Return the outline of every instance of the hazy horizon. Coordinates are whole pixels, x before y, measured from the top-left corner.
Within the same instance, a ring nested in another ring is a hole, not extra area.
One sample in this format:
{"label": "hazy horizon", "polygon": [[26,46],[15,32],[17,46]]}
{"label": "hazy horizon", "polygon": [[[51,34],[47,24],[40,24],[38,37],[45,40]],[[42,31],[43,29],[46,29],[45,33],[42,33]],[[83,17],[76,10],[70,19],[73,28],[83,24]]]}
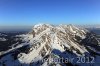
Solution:
{"label": "hazy horizon", "polygon": [[[10,25],[6,26],[8,25],[4,26],[2,26],[4,25],[0,26],[0,30],[3,30],[1,31],[6,30],[31,30],[32,29],[34,25],[41,24],[47,24],[49,23],[36,23],[38,24],[30,25],[14,25],[16,26],[12,25]],[[82,27],[89,28],[100,28],[100,24],[94,24],[90,25],[92,24],[81,25],[73,24],[73,25]],[[49,24],[51,25],[55,25],[55,24]],[[66,25],[70,25],[68,24],[63,24]],[[61,24],[57,24],[56,25],[60,25]]]}

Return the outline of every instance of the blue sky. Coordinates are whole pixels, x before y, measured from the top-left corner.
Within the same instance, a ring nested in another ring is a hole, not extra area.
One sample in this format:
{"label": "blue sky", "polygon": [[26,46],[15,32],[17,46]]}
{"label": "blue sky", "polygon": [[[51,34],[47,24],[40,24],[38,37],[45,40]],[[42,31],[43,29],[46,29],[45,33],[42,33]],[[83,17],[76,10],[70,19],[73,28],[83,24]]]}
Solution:
{"label": "blue sky", "polygon": [[31,25],[39,23],[43,23],[58,24],[100,24],[100,0],[0,0],[0,25]]}

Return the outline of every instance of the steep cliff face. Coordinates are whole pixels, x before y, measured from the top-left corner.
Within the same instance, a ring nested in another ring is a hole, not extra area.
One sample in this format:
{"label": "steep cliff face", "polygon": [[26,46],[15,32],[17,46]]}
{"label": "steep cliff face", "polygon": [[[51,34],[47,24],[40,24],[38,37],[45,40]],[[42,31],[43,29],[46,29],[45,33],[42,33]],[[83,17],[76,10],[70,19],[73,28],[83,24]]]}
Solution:
{"label": "steep cliff face", "polygon": [[[95,36],[96,35],[90,34],[90,32],[76,27],[72,25],[58,25],[58,26],[46,24],[37,24],[39,25],[35,25],[29,33],[25,35],[18,35],[24,38],[22,39],[27,42],[20,44],[22,46],[19,46],[13,50],[9,52],[2,55],[1,54],[0,61],[0,65],[3,66],[3,65],[10,66],[12,66],[8,64],[11,63],[12,65],[13,66],[42,66],[40,65],[45,66],[60,65],[64,66],[65,65],[69,66],[70,64],[71,66],[76,65],[82,66],[86,65],[91,66],[91,63],[79,63],[78,65],[77,61],[77,57],[82,56],[91,58],[91,57],[95,58],[94,62],[99,62],[100,56],[100,47],[99,42]],[[62,63],[61,60],[64,61],[67,59],[65,58],[73,59],[71,58],[76,58],[73,62],[67,60],[68,63]],[[54,58],[60,59],[60,62],[52,62],[56,59]],[[97,66],[97,63],[93,63],[92,65]],[[42,61],[45,59],[47,59],[46,61]],[[87,60],[86,57],[85,60]],[[61,59],[62,58],[64,59]]]}

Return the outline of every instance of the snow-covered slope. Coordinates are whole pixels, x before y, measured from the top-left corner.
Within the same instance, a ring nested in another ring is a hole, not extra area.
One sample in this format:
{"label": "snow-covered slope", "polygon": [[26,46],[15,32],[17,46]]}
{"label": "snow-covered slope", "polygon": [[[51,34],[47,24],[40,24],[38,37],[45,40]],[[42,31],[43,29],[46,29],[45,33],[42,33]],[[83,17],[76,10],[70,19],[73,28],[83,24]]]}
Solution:
{"label": "snow-covered slope", "polygon": [[[98,66],[98,64],[100,61],[100,47],[99,42],[95,36],[96,35],[92,34],[88,31],[78,28],[73,25],[60,25],[56,26],[47,24],[37,24],[39,25],[35,25],[29,33],[24,35],[17,35],[23,38],[23,41],[25,41],[25,43],[20,44],[12,50],[0,56],[0,66],[51,66],[55,65],[60,66],[72,66],[76,65],[83,66],[92,66],[90,65]],[[83,61],[77,59],[80,58],[82,58],[85,57],[85,61],[83,64]],[[61,61],[66,61],[67,58],[68,59],[70,60],[67,60],[67,63]],[[88,64],[87,62],[87,58],[89,59]],[[61,59],[60,60],[58,63],[57,60]],[[73,61],[69,61],[72,59],[74,59]],[[93,60],[89,60],[92,59],[94,59]],[[77,62],[80,61],[80,63]],[[94,62],[93,64],[92,61]],[[91,61],[91,63],[89,62]],[[56,59],[56,62],[55,60]]]}

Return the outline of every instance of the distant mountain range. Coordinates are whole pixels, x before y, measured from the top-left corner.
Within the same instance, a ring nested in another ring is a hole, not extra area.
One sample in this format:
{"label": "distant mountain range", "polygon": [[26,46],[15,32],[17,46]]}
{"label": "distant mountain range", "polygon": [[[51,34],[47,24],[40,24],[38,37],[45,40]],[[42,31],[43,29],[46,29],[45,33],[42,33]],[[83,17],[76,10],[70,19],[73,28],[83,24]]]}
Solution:
{"label": "distant mountain range", "polygon": [[94,25],[96,24],[92,25],[91,24],[89,25],[75,25],[77,26],[85,28],[89,28],[93,29],[96,28],[100,28],[100,24]]}
{"label": "distant mountain range", "polygon": [[[7,31],[11,30],[9,31],[14,30],[26,30],[24,29],[28,30],[32,30],[30,29],[34,26],[0,26],[0,31]],[[93,29],[96,28],[100,28],[100,25],[99,24],[95,25],[74,25],[78,27],[89,28]]]}

